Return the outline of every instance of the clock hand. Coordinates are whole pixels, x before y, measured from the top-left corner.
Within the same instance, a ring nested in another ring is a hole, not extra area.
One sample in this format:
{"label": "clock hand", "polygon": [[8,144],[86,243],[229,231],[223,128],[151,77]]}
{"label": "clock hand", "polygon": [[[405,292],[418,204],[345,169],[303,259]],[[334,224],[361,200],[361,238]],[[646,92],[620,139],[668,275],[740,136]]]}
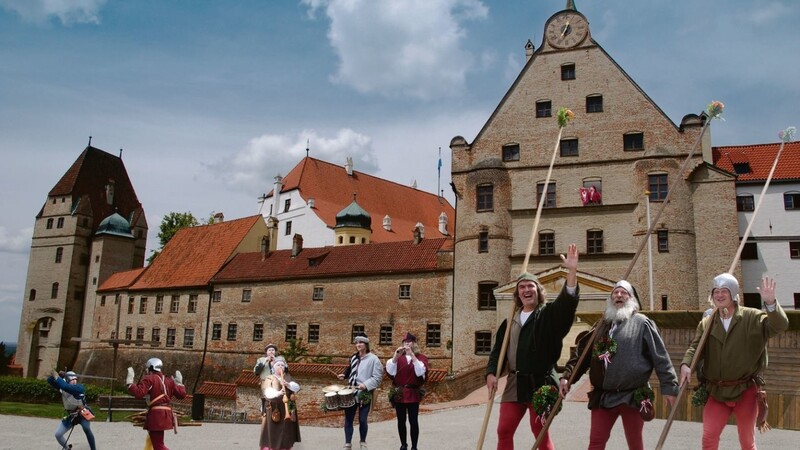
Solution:
{"label": "clock hand", "polygon": [[564,37],[569,29],[570,24],[568,23],[570,22],[566,22],[566,23],[563,27],[561,35],[561,37]]}

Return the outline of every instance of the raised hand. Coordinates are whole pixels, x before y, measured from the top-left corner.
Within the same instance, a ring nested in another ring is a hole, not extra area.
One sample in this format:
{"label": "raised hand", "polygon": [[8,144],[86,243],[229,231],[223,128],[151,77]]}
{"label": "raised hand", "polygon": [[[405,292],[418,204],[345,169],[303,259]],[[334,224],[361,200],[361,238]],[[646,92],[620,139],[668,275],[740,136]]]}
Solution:
{"label": "raised hand", "polygon": [[126,385],[130,385],[133,384],[135,375],[134,369],[131,367],[127,367]]}
{"label": "raised hand", "polygon": [[761,287],[757,287],[762,299],[765,304],[772,305],[776,302],[775,291],[776,284],[775,280],[768,277],[763,277]]}

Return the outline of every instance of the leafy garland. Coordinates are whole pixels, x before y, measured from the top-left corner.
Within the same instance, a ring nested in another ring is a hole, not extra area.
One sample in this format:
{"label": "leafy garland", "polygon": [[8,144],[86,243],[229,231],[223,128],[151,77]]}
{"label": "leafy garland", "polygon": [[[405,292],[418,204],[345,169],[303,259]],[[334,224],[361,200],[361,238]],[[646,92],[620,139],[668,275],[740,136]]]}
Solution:
{"label": "leafy garland", "polygon": [[575,118],[575,113],[572,111],[562,106],[558,111],[556,117],[557,115],[557,120],[559,127],[564,128],[567,124],[567,123]]}
{"label": "leafy garland", "polygon": [[[539,416],[539,420],[543,422],[548,418],[557,400],[559,395],[557,387],[550,385],[543,385],[532,395],[532,403],[535,413]],[[563,407],[563,404],[561,404],[555,414],[559,413]]]}
{"label": "leafy garland", "polygon": [[702,384],[698,387],[697,387],[692,395],[691,401],[693,406],[700,407],[704,406],[707,402],[709,394],[706,388],[705,384]]}
{"label": "leafy garland", "polygon": [[400,398],[402,394],[402,389],[403,388],[392,385],[394,386],[391,386],[388,392],[388,399],[390,403],[393,403],[400,399]]}
{"label": "leafy garland", "polygon": [[611,337],[607,336],[603,336],[594,343],[593,350],[593,356],[604,362],[606,367],[610,362],[611,358],[617,353],[617,342]]}
{"label": "leafy garland", "polygon": [[652,401],[654,397],[654,391],[648,386],[646,385],[639,388],[634,391],[634,399],[637,404],[640,404],[645,401]]}
{"label": "leafy garland", "polygon": [[357,396],[357,400],[362,406],[370,404],[370,403],[372,399],[372,393],[367,391],[361,391]]}

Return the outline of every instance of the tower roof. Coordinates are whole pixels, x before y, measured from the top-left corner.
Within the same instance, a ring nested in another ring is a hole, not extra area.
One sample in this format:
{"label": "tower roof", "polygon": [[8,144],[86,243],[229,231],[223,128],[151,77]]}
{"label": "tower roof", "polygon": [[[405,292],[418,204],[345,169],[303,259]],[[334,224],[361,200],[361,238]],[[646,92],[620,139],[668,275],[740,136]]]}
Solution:
{"label": "tower roof", "polygon": [[101,221],[97,229],[96,235],[105,234],[127,237],[134,237],[131,231],[130,223],[118,213],[115,212]]}
{"label": "tower roof", "polygon": [[335,228],[348,227],[354,227],[367,229],[371,229],[371,218],[368,212],[359,206],[355,198],[352,203],[345,208],[336,215],[336,224]]}

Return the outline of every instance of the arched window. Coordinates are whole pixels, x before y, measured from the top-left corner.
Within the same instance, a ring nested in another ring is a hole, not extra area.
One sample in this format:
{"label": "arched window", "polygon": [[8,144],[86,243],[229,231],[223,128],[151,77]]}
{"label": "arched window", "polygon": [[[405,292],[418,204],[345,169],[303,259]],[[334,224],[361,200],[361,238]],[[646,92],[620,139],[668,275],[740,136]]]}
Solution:
{"label": "arched window", "polygon": [[54,283],[52,283],[51,294],[51,299],[56,299],[58,295],[59,285],[58,281]]}
{"label": "arched window", "polygon": [[60,263],[62,262],[63,252],[63,247],[59,247],[56,249],[55,262],[56,263]]}
{"label": "arched window", "polygon": [[31,289],[29,295],[29,301],[31,301],[35,300],[36,296],[36,291],[35,289]]}

